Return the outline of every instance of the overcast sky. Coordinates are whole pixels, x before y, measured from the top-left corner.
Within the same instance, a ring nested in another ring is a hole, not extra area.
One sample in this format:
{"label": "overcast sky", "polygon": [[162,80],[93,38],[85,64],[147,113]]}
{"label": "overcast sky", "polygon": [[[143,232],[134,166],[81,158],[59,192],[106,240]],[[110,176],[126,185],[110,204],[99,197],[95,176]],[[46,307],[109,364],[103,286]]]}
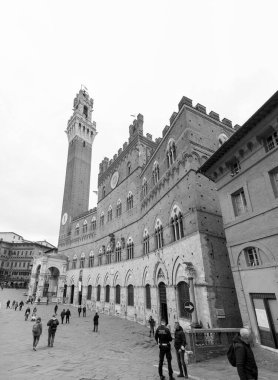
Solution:
{"label": "overcast sky", "polygon": [[3,1],[0,8],[0,68],[0,231],[13,231],[30,240],[46,240],[57,245],[65,176],[68,143],[64,132],[72,112],[73,100],[81,85],[85,85],[94,101],[93,119],[97,124],[98,133],[93,146],[90,208],[96,206],[96,197],[92,192],[97,189],[97,178],[99,162],[106,156],[111,158],[128,138],[128,126],[134,120],[130,115],[140,113],[144,114],[144,135],[148,132],[155,138],[160,136],[172,113],[183,95],[193,99],[193,104],[200,103],[236,124],[242,124],[277,90],[278,74],[277,25],[278,1],[234,0],[182,0],[165,0],[57,1]]}

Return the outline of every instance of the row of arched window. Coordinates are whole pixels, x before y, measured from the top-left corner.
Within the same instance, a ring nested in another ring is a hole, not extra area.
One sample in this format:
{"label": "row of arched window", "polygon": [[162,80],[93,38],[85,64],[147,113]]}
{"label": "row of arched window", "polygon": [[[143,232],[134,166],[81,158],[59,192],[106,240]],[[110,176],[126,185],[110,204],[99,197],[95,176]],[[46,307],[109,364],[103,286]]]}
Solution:
{"label": "row of arched window", "polygon": [[[190,319],[191,315],[184,309],[184,303],[190,300],[189,288],[188,284],[184,281],[180,281],[177,285],[177,298],[179,309],[179,316],[181,317]],[[103,299],[108,304],[111,300],[111,289],[110,285],[106,285],[103,289],[100,284],[96,286],[96,301],[100,303],[102,296],[102,290],[104,290],[104,295]],[[129,284],[126,289],[126,300],[128,306],[134,306],[134,286],[131,284]],[[146,309],[152,309],[151,288],[150,284],[145,284],[145,305]],[[120,284],[115,286],[114,300],[115,304],[121,305],[121,300],[123,293],[121,292],[121,288]],[[92,285],[89,285],[87,292],[87,300],[92,300]]]}

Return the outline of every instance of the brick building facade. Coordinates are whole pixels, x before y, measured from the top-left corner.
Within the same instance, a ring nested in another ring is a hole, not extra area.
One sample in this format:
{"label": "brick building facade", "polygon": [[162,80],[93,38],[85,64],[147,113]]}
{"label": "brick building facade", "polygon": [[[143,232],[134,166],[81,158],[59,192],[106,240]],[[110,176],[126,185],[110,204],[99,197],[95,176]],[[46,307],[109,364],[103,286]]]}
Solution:
{"label": "brick building facade", "polygon": [[[229,138],[235,131],[228,119],[219,120],[219,115],[212,111],[208,114],[205,107],[198,103],[194,108],[190,99],[183,97],[178,106],[178,111],[172,114],[169,125],[163,129],[162,137],[154,140],[150,134],[143,134],[143,117],[140,113],[129,128],[129,140],[114,155],[112,159],[104,158],[99,166],[98,185],[98,206],[91,210],[85,209],[88,203],[91,148],[96,132],[96,125],[91,120],[93,103],[86,91],[80,90],[74,101],[74,113],[68,124],[69,149],[58,250],[59,254],[68,257],[66,278],[63,293],[58,295],[73,304],[88,303],[102,312],[118,315],[144,323],[151,314],[157,321],[164,317],[171,325],[178,318],[184,327],[201,324],[205,327],[232,327],[241,325],[239,312],[223,229],[220,208],[214,187],[206,177],[196,173],[199,167],[218,147],[220,142]],[[184,309],[184,301],[190,301],[195,305],[192,315]]]}

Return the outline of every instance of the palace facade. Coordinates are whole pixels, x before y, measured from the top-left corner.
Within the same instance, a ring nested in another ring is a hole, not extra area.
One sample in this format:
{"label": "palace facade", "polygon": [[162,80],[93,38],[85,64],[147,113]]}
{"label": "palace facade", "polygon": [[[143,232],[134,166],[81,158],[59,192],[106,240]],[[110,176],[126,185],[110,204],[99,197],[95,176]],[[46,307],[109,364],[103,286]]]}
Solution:
{"label": "palace facade", "polygon": [[178,105],[178,110],[172,114],[169,124],[163,129],[162,137],[154,140],[150,134],[144,135],[143,128],[144,118],[140,113],[129,127],[129,139],[114,155],[112,159],[105,157],[99,166],[98,185],[98,203],[96,208],[89,210],[89,200],[92,144],[96,135],[96,123],[92,121],[93,101],[85,90],[80,90],[74,100],[74,109],[66,130],[69,145],[58,249],[58,255],[50,256],[46,259],[39,258],[33,268],[33,284],[36,277],[41,285],[36,291],[36,295],[42,297],[45,279],[56,269],[57,298],[71,304],[86,304],[100,311],[144,323],[152,315],[157,322],[163,317],[172,325],[177,318],[183,327],[195,326],[212,327],[239,327],[241,323],[237,299],[225,240],[220,207],[214,185],[204,175],[197,173],[198,169],[236,129],[227,118],[221,120],[215,111],[208,113],[201,103],[194,106],[189,98],[183,97]]}

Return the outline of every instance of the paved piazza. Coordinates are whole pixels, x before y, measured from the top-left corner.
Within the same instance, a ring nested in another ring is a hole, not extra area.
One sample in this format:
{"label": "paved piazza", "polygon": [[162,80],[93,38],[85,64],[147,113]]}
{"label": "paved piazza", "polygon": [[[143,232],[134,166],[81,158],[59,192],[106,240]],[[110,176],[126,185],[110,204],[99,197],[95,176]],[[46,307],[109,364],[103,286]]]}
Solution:
{"label": "paved piazza", "polygon": [[[158,349],[153,338],[148,337],[149,331],[145,326],[115,317],[100,314],[99,332],[94,334],[92,319],[94,313],[91,311],[87,312],[87,317],[78,317],[77,309],[73,307],[70,308],[72,315],[69,325],[59,325],[57,331],[53,348],[47,347],[47,322],[53,314],[54,305],[38,305],[38,315],[42,317],[43,327],[43,333],[35,353],[32,349],[32,322],[24,320],[24,311],[15,311],[11,309],[6,309],[6,299],[25,300],[22,290],[3,289],[0,293],[1,308],[0,314],[1,349],[0,364],[0,380],[30,379],[50,379],[103,380],[107,379],[120,380],[158,380],[157,366],[158,362]],[[225,379],[234,380],[238,379],[234,368],[230,367],[224,357],[213,361],[189,365],[190,378],[194,380],[221,380]],[[277,374],[264,372],[260,379],[277,379]],[[178,368],[173,354],[173,367],[176,373]],[[63,308],[59,304],[58,316]],[[166,380],[168,374],[165,369]]]}

